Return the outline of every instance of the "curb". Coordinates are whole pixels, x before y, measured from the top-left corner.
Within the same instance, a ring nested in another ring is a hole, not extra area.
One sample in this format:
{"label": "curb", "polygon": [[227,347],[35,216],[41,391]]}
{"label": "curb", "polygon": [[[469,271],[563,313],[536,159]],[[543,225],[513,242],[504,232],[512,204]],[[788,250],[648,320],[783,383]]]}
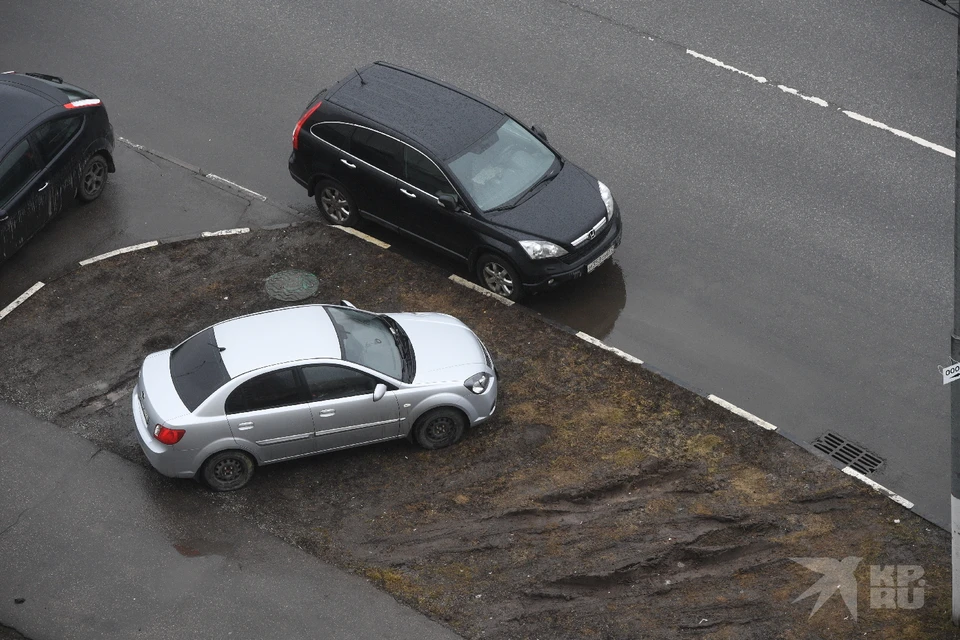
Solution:
{"label": "curb", "polygon": [[[628,353],[607,344],[601,340],[545,316],[486,289],[455,274],[451,274],[447,278],[457,284],[531,316],[588,344],[607,351],[632,364],[637,365],[681,387],[767,431],[775,432],[822,460],[826,461],[847,475],[856,479],[912,512],[914,503],[893,492],[859,472],[838,462],[799,438],[715,395],[697,388]],[[202,177],[219,187],[235,192],[242,197],[251,197],[291,215],[306,218],[304,214],[289,207],[272,202],[265,196],[219,176],[205,172],[200,168],[158,151],[150,149],[118,136],[120,141],[141,152],[155,156]],[[115,250],[80,261],[81,267],[127,253],[184,241],[228,236],[249,233],[251,228],[240,228],[201,232],[200,234],[149,241]],[[14,311],[48,283],[38,282],[0,311],[0,321]],[[391,245],[354,228],[326,224],[329,228],[334,228],[388,251]],[[300,226],[301,222],[268,225],[262,230],[275,230]],[[69,270],[52,278],[48,282],[58,280],[73,272]]]}

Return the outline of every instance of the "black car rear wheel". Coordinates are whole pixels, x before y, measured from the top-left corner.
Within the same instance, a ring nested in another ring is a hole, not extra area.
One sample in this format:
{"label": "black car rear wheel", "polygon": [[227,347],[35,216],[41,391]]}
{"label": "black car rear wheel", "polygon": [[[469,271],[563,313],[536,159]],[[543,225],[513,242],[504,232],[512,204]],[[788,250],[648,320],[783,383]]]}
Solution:
{"label": "black car rear wheel", "polygon": [[102,193],[107,181],[108,171],[108,165],[106,159],[100,154],[95,154],[88,159],[81,170],[80,179],[80,183],[77,196],[80,201],[85,202],[90,202],[98,198]]}
{"label": "black car rear wheel", "polygon": [[466,419],[460,411],[450,408],[437,408],[426,413],[419,419],[414,427],[414,436],[418,444],[425,449],[432,450],[443,448],[454,444],[462,438],[466,425]]}
{"label": "black car rear wheel", "polygon": [[483,254],[477,262],[476,267],[477,275],[481,285],[493,292],[514,301],[521,299],[523,295],[523,287],[518,272],[509,261],[499,255],[491,254]]}
{"label": "black car rear wheel", "polygon": [[344,226],[355,226],[359,217],[354,200],[344,187],[338,183],[331,180],[322,180],[315,186],[315,198],[317,206],[329,223]]}
{"label": "black car rear wheel", "polygon": [[232,450],[218,452],[207,459],[202,468],[201,475],[204,482],[212,489],[216,491],[231,491],[243,488],[252,479],[255,469],[254,460],[247,454],[241,451]]}

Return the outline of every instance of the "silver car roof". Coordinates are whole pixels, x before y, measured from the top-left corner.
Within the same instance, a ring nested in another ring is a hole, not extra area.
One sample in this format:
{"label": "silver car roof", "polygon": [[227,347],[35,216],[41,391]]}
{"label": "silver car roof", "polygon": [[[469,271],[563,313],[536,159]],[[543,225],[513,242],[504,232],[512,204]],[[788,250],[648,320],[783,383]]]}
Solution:
{"label": "silver car roof", "polygon": [[304,305],[253,314],[225,321],[214,326],[217,345],[222,349],[220,356],[231,379],[253,370],[281,363],[311,358],[341,358],[341,345],[334,326],[323,305]]}

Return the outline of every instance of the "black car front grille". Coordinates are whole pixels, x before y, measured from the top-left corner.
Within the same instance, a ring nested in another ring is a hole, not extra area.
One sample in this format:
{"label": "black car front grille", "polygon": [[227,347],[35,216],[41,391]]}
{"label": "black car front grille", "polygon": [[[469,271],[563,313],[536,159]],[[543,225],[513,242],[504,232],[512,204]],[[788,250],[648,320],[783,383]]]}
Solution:
{"label": "black car front grille", "polygon": [[599,234],[591,240],[587,241],[575,249],[560,258],[563,263],[570,265],[575,264],[591,253],[599,246],[607,243],[609,239],[616,233],[617,224],[617,220],[613,219],[610,223],[605,225]]}

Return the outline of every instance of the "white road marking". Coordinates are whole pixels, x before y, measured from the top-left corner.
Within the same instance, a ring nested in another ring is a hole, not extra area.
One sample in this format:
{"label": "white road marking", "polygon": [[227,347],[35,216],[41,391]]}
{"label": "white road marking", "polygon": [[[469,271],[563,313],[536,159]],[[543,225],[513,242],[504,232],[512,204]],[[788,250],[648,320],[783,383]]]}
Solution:
{"label": "white road marking", "polygon": [[507,306],[512,306],[514,302],[505,297],[488,290],[476,284],[456,275],[450,275],[449,279],[454,282],[463,286],[474,290],[484,295],[497,300]]}
{"label": "white road marking", "polygon": [[767,79],[761,76],[758,76],[726,64],[714,58],[704,55],[692,50],[688,49],[685,51],[693,57],[701,59],[714,65],[737,73],[748,77],[759,83],[763,84],[767,82]]}
{"label": "white road marking", "polygon": [[235,228],[233,229],[229,229],[217,231],[209,232],[202,232],[200,237],[207,237],[224,236],[248,233],[250,232],[250,228]]}
{"label": "white road marking", "polygon": [[776,426],[759,418],[720,398],[711,394],[707,396],[709,400],[746,419],[751,422],[767,430],[774,431],[778,430]]}
{"label": "white road marking", "polygon": [[[955,151],[870,118],[855,112],[838,108],[843,114],[861,123],[883,130],[950,157],[955,157]],[[746,76],[762,84],[767,83],[767,79],[729,65],[719,60],[691,50],[687,48],[686,53],[692,56],[724,69]],[[781,84],[776,86],[783,92],[794,95],[820,106],[826,107],[830,104],[823,99],[802,94],[797,90]]]}
{"label": "white road marking", "polygon": [[211,173],[207,173],[206,177],[212,180],[219,181],[229,185],[243,192],[248,194],[261,201],[266,202],[267,197],[231,181]]}
{"label": "white road marking", "polygon": [[383,249],[388,249],[391,245],[353,228],[336,225],[328,225],[330,226],[339,229],[344,232],[362,239]]}
{"label": "white road marking", "polygon": [[889,498],[908,509],[912,509],[915,505],[908,500],[889,490],[854,469],[850,467],[844,467],[843,472],[863,482],[875,490],[886,495]]}
{"label": "white road marking", "polygon": [[137,144],[123,137],[119,136],[118,135],[118,139],[122,142],[136,149],[141,150],[145,150],[144,146]]}
{"label": "white road marking", "polygon": [[160,243],[157,241],[150,241],[148,242],[126,247],[112,251],[80,261],[79,265],[84,266],[118,255],[156,246]]}
{"label": "white road marking", "polygon": [[5,307],[0,312],[0,319],[4,318],[39,290],[46,285],[41,281],[35,284],[12,302]]}
{"label": "white road marking", "polygon": [[610,352],[628,361],[636,364],[643,365],[643,361],[617,348],[608,345],[598,339],[583,332],[577,332],[575,336],[587,342]]}
{"label": "white road marking", "polygon": [[805,100],[816,104],[823,107],[828,107],[829,103],[822,99],[815,97],[802,94],[797,90],[781,84],[777,86],[781,91],[797,96]]}
{"label": "white road marking", "polygon": [[886,131],[903,138],[907,139],[920,145],[934,150],[950,157],[955,157],[955,151],[936,144],[898,129],[889,126],[883,123],[854,112],[845,110],[841,112],[855,120]]}

